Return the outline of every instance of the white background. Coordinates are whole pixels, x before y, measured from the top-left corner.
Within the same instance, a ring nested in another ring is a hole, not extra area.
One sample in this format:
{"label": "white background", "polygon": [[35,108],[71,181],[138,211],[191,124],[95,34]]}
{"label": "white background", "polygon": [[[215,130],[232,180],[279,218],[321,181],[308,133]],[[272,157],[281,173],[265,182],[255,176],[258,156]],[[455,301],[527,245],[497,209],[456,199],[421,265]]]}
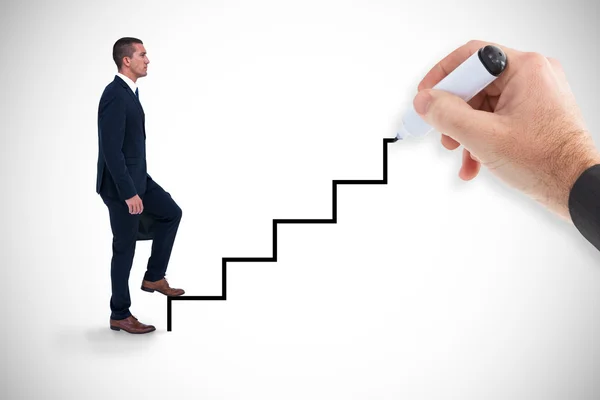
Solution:
{"label": "white background", "polygon": [[227,302],[173,302],[173,332],[166,332],[166,297],[139,290],[151,244],[139,241],[130,280],[134,316],[158,329],[147,336],[109,330],[111,234],[107,209],[95,191],[97,152],[97,108],[101,93],[117,71],[111,57],[112,45],[122,35],[143,39],[151,62],[148,76],[138,81],[146,119],[149,174],[182,206],[183,217],[166,278],[189,295],[220,295],[221,257],[271,257],[273,218],[331,218],[331,181],[335,179],[382,179],[382,138],[392,137],[403,110],[410,104],[420,80],[437,61],[470,39],[486,40],[524,51],[534,51],[560,59],[597,143],[600,133],[599,104],[597,3],[452,2],[342,1],[158,2],[16,2],[3,6],[0,28],[2,40],[1,145],[2,231],[2,366],[0,397],[10,399],[471,399],[597,399],[600,346],[600,254],[571,226],[496,180],[486,170],[468,184],[457,177],[462,155],[442,148],[437,132],[423,139],[389,146],[389,185],[343,186],[338,189],[338,224],[279,226],[278,263],[230,263]]}

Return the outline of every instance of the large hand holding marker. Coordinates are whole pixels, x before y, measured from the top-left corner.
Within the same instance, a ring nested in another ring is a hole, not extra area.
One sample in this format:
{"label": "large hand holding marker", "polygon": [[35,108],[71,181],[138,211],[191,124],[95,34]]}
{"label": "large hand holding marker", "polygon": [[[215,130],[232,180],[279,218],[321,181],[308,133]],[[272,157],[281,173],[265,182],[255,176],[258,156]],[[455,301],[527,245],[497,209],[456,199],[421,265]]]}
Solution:
{"label": "large hand holding marker", "polygon": [[[507,58],[504,52],[500,48],[490,45],[486,45],[472,55],[431,89],[446,91],[453,94],[466,101],[470,100],[501,75],[507,65]],[[395,140],[402,140],[410,136],[419,137],[425,136],[434,129],[424,121],[417,113],[412,105],[402,118],[402,123],[396,136]]]}
{"label": "large hand holding marker", "polygon": [[[332,185],[332,217],[328,219],[276,219],[272,221],[273,231],[273,248],[271,257],[228,257],[222,258],[221,295],[184,296],[168,297],[167,306],[167,330],[172,331],[172,301],[217,300],[227,300],[227,264],[237,262],[277,262],[277,226],[284,224],[335,224],[337,220],[337,186],[342,185],[387,184],[387,145],[410,136],[420,137],[430,132],[433,128],[422,120],[412,106],[404,115],[401,128],[395,138],[383,138],[383,179],[377,180],[333,180]],[[507,64],[506,56],[503,51],[494,46],[489,45],[482,48],[470,57],[435,86],[434,89],[444,90],[454,94],[468,101],[496,79],[504,70]]]}

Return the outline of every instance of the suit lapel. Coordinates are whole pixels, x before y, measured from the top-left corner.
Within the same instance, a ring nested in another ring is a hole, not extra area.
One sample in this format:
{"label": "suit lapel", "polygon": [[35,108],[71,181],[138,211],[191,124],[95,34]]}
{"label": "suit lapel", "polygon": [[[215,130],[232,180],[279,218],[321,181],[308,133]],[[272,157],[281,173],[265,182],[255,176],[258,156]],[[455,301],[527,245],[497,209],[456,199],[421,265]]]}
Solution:
{"label": "suit lapel", "polygon": [[132,99],[138,108],[141,114],[144,128],[144,137],[146,137],[145,128],[145,114],[142,106],[141,103],[135,94],[134,94],[129,86],[125,81],[118,76],[115,76],[115,80],[117,80],[125,90]]}

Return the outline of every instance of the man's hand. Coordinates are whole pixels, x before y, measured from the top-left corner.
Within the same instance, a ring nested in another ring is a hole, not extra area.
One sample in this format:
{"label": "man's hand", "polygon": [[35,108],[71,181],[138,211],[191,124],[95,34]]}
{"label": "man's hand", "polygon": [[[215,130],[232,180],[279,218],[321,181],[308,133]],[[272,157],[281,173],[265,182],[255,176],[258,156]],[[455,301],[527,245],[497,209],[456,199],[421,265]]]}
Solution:
{"label": "man's hand", "polygon": [[431,88],[481,47],[491,43],[471,41],[448,55],[425,76],[419,86],[419,92],[414,101],[415,110],[431,125],[442,133],[442,145],[451,151],[463,144],[464,148],[460,177],[466,181],[477,177],[481,164],[508,184],[524,192],[565,218],[569,219],[568,200],[571,187],[585,169],[600,163],[600,153],[595,147],[561,65],[555,60],[536,53],[519,51],[504,47],[508,60],[506,71],[495,81],[467,103],[456,96]]}
{"label": "man's hand", "polygon": [[131,198],[126,200],[126,204],[128,205],[130,214],[141,214],[143,211],[143,206],[141,198],[136,194],[135,196]]}

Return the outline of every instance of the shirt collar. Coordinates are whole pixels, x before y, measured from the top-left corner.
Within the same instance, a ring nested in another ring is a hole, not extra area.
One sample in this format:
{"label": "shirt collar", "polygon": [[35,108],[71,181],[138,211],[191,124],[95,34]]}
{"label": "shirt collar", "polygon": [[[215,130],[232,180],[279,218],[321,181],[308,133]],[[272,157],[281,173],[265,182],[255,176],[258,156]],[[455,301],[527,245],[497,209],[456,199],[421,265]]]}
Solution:
{"label": "shirt collar", "polygon": [[136,92],[137,86],[135,82],[134,82],[128,77],[118,72],[117,75],[125,81],[134,93]]}

